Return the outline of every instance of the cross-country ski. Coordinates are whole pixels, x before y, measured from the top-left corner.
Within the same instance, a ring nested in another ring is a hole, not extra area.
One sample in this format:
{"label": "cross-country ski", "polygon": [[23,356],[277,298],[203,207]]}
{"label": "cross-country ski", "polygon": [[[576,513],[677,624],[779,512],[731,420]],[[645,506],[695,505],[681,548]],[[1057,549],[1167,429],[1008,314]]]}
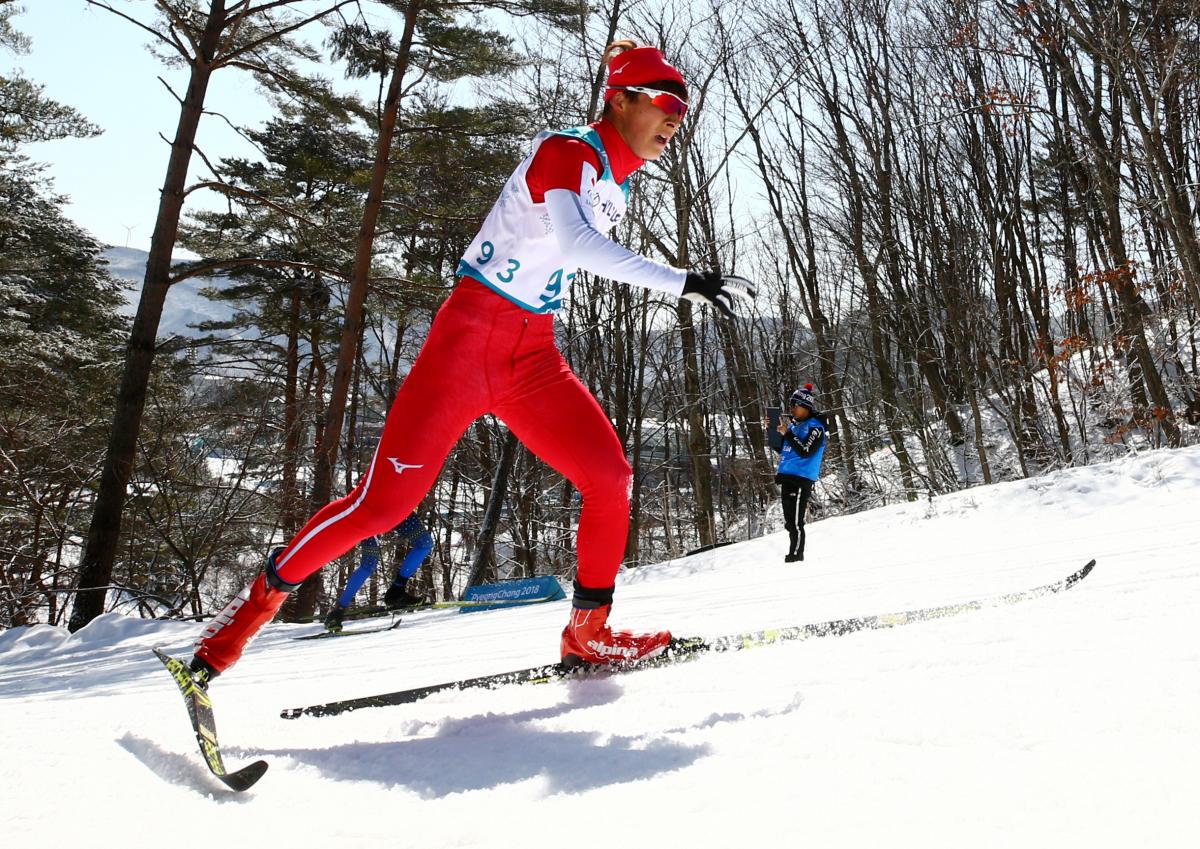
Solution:
{"label": "cross-country ski", "polygon": [[183,662],[167,655],[155,648],[154,653],[162,663],[175,682],[184,700],[188,716],[202,756],[212,774],[232,790],[239,792],[247,790],[259,780],[269,767],[266,761],[259,760],[232,772],[226,770],[217,736],[215,718],[211,700],[208,696],[204,679],[193,674]]}
{"label": "cross-country ski", "polygon": [[372,696],[362,697],[307,707],[286,709],[281,714],[282,718],[293,719],[303,716],[330,716],[364,708],[412,703],[438,692],[468,689],[491,689],[512,684],[544,683],[655,668],[699,657],[704,654],[743,650],[788,641],[833,636],[842,636],[864,630],[880,629],[943,618],[999,605],[1014,604],[1069,589],[1091,573],[1097,562],[1093,559],[1063,579],[1041,586],[991,597],[933,607],[734,634],[715,638],[675,638],[660,655],[627,664],[572,666],[556,663]]}

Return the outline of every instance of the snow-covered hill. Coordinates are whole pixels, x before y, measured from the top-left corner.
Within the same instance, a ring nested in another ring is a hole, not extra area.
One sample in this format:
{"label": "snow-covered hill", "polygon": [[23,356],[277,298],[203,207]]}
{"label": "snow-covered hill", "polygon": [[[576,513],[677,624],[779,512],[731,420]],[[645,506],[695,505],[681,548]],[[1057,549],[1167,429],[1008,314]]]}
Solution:
{"label": "snow-covered hill", "polygon": [[[201,294],[201,289],[214,285],[211,278],[199,277],[186,280],[171,287],[164,308],[158,334],[160,338],[178,336],[195,338],[204,335],[193,326],[206,321],[227,320],[234,312],[228,305],[210,300]],[[131,316],[135,314],[144,277],[148,252],[139,249],[111,246],[104,253],[109,272],[115,277],[129,282],[125,290],[126,306],[120,310],[121,314]]]}
{"label": "snow-covered hill", "polygon": [[4,730],[0,831],[6,845],[392,847],[866,847],[1192,847],[1199,845],[1200,667],[1200,534],[1194,513],[1200,494],[1200,447],[1159,452],[811,524],[806,564],[783,564],[781,536],[771,536],[626,573],[618,585],[615,624],[709,635],[962,601],[1048,583],[1097,558],[1093,574],[1069,592],[931,622],[770,647],[610,679],[439,694],[417,704],[318,719],[282,720],[284,708],[526,666],[555,657],[567,602],[465,615],[442,611],[412,614],[397,631],[339,640],[293,641],[318,625],[270,625],[239,665],[212,686],[230,765],[264,757],[272,767],[253,791],[234,796],[212,779],[198,757],[178,693],[148,649],[156,644],[185,657],[199,626],[105,616],[73,636],[45,625],[0,633],[0,725]]}

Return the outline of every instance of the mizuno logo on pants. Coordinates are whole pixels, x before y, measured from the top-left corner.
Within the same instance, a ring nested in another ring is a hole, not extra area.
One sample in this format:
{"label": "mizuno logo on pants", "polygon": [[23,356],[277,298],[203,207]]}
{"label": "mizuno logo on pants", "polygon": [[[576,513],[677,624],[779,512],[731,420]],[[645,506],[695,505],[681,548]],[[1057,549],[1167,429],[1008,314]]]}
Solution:
{"label": "mizuno logo on pants", "polygon": [[418,469],[423,468],[423,464],[406,464],[401,462],[396,458],[389,457],[388,459],[392,464],[397,474],[398,475],[409,469]]}

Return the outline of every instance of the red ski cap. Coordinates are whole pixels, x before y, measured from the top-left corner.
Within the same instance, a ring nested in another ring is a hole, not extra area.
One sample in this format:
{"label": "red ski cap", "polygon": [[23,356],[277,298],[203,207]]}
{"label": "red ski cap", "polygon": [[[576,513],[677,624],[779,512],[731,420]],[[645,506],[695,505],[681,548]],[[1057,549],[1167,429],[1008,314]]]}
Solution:
{"label": "red ski cap", "polygon": [[662,54],[657,48],[650,46],[640,46],[619,53],[610,60],[605,101],[610,100],[624,86],[636,86],[671,80],[686,87],[686,82],[680,72],[666,61]]}

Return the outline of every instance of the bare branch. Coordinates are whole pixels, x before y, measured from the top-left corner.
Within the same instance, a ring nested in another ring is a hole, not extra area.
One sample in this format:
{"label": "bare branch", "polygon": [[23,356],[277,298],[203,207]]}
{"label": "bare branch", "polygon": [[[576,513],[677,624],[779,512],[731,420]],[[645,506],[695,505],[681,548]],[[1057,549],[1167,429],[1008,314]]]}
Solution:
{"label": "bare branch", "polygon": [[295,261],[247,257],[199,263],[185,268],[168,280],[168,285],[173,285],[187,279],[207,275],[214,271],[255,266],[267,268],[285,268],[314,271],[342,281],[348,281],[348,277],[323,266],[311,263]]}
{"label": "bare branch", "polygon": [[200,46],[191,35],[191,27],[188,22],[181,19],[176,15],[175,10],[162,0],[155,0],[155,4],[159,9],[171,22],[173,34],[178,29],[192,46],[193,54],[189,58],[195,60],[202,60]]}
{"label": "bare branch", "polygon": [[[192,149],[204,162],[213,174],[215,179],[222,185],[226,185],[225,183],[220,177],[219,171],[214,166],[208,157],[199,146],[194,144]],[[184,191],[185,198],[190,189]]]}
{"label": "bare branch", "polygon": [[181,106],[183,105],[183,99],[178,96],[177,94],[166,81],[162,76],[156,77]]}
{"label": "bare branch", "polygon": [[255,201],[264,206],[274,209],[288,217],[302,222],[313,227],[318,227],[318,223],[297,212],[256,193],[219,181],[204,181],[188,187],[184,192],[185,196],[197,190],[204,189],[209,189]]}
{"label": "bare branch", "polygon": [[[229,61],[252,51],[263,44],[273,40],[281,38],[315,21],[320,20],[337,11],[344,6],[356,2],[356,0],[340,0],[336,6],[296,22],[279,30],[274,30],[258,39],[231,52],[221,59],[218,65],[230,63]],[[251,15],[251,10],[243,14]]]}
{"label": "bare branch", "polygon": [[105,10],[117,16],[126,20],[177,50],[186,58],[191,58],[182,44],[177,40],[173,40],[151,27],[144,24],[135,18],[116,9],[101,0],[85,0],[88,4]]}
{"label": "bare branch", "polygon": [[205,109],[203,114],[210,115],[225,122],[230,129],[262,153],[262,149],[242,128],[235,124],[223,113],[211,110]]}

